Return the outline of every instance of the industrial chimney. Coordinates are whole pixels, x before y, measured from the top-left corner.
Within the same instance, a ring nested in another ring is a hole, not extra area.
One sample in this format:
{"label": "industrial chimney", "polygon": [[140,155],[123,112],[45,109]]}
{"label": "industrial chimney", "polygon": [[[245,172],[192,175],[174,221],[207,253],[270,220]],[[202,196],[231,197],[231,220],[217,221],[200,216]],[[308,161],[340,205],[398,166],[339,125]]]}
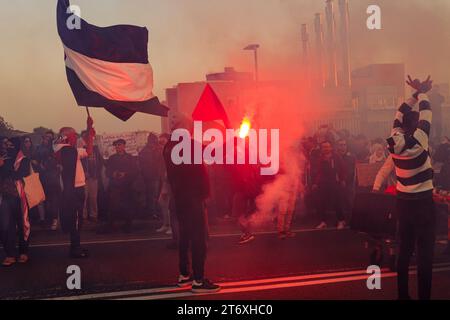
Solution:
{"label": "industrial chimney", "polygon": [[302,44],[303,50],[303,62],[305,66],[308,65],[309,55],[309,36],[307,28],[307,24],[302,24],[301,29]]}
{"label": "industrial chimney", "polygon": [[315,42],[316,52],[315,57],[316,55],[316,66],[317,82],[322,89],[325,85],[325,71],[323,54],[324,52],[324,32],[323,27],[322,16],[320,13],[316,13],[315,18],[315,22],[314,22],[316,38]]}
{"label": "industrial chimney", "polygon": [[351,74],[350,61],[349,28],[349,9],[348,0],[339,0],[340,22],[340,36],[341,50],[342,66],[342,70],[340,78],[340,85],[347,88],[351,87]]}
{"label": "industrial chimney", "polygon": [[308,31],[307,24],[302,24],[301,29],[301,33],[303,52],[302,70],[304,71],[304,75],[305,81],[309,86],[311,82],[310,75],[310,65],[309,58],[310,60],[309,45],[309,35]]}
{"label": "industrial chimney", "polygon": [[337,72],[336,55],[335,24],[334,7],[333,0],[326,0],[326,9],[327,29],[326,40],[327,44],[328,64],[328,71],[327,86],[331,88],[337,87]]}

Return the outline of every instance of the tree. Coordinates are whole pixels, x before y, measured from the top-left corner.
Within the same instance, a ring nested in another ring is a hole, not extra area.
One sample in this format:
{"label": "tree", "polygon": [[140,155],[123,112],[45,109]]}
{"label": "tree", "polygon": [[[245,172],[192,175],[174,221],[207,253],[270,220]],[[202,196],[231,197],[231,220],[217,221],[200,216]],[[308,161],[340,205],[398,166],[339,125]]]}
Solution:
{"label": "tree", "polygon": [[53,130],[48,128],[42,127],[37,127],[39,128],[34,128],[33,131],[33,135],[35,135],[41,137],[46,133],[50,131],[54,132],[53,131]]}
{"label": "tree", "polygon": [[3,136],[10,136],[13,134],[14,130],[13,126],[7,122],[4,118],[0,116],[0,135]]}

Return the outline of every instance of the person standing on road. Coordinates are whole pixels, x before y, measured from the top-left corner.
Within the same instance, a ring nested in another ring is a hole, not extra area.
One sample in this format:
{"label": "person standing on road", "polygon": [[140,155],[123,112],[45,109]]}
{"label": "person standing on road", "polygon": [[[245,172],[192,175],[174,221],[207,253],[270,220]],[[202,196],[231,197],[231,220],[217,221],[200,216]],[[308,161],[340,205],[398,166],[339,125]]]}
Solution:
{"label": "person standing on road", "polygon": [[341,189],[342,193],[341,197],[343,210],[347,216],[347,218],[350,218],[353,207],[353,204],[356,191],[356,158],[349,152],[347,140],[343,139],[339,139],[336,143],[337,154],[341,159],[342,163],[344,167],[345,175],[345,185]]}
{"label": "person standing on road", "polygon": [[81,247],[81,231],[83,223],[83,214],[85,195],[86,176],[80,159],[86,159],[92,153],[93,141],[95,134],[93,127],[93,120],[89,117],[87,121],[88,132],[90,132],[89,142],[86,149],[82,148],[77,148],[77,134],[74,128],[66,127],[60,130],[60,137],[54,146],[54,150],[62,168],[61,174],[63,187],[61,218],[61,224],[63,231],[70,234],[70,257],[75,259],[86,258],[89,256],[88,251]]}
{"label": "person standing on road", "polygon": [[47,131],[42,137],[42,144],[37,148],[36,152],[37,162],[38,160],[40,178],[46,197],[45,202],[38,207],[41,216],[45,216],[46,220],[50,220],[51,223],[50,228],[52,231],[56,231],[58,227],[58,219],[60,208],[61,191],[60,174],[56,158],[52,148],[54,140],[54,133],[51,131]]}
{"label": "person standing on road", "polygon": [[126,142],[124,139],[120,139],[112,143],[116,149],[116,154],[112,155],[108,161],[106,167],[106,176],[110,179],[108,195],[109,199],[108,203],[109,209],[109,231],[114,231],[116,219],[126,220],[123,226],[123,231],[127,233],[131,232],[133,213],[133,208],[135,208],[135,204],[133,198],[133,183],[138,173],[137,170],[137,164],[131,155],[126,152]]}
{"label": "person standing on road", "polygon": [[317,229],[326,229],[328,226],[326,216],[328,205],[331,204],[336,213],[338,223],[337,228],[340,230],[344,229],[346,225],[342,205],[342,191],[346,185],[346,181],[345,168],[341,159],[333,150],[333,145],[329,141],[325,141],[320,144],[320,154],[311,165],[311,171],[313,183],[312,189],[317,193],[317,205],[319,217],[321,219],[321,223],[317,226]]}
{"label": "person standing on road", "polygon": [[[100,152],[98,145],[93,145],[92,149],[93,151],[91,155],[86,159],[84,161],[84,165],[86,176],[85,201],[83,217],[86,221],[88,219],[95,224],[98,222],[98,193],[100,180],[102,176],[103,163],[103,159]],[[90,137],[88,131],[83,131],[81,135],[83,147],[86,148]]]}
{"label": "person standing on road", "polygon": [[[392,135],[388,140],[389,149],[394,161],[397,178],[397,207],[399,218],[399,233],[398,282],[398,292],[400,300],[410,300],[409,291],[409,273],[410,259],[417,245],[418,281],[419,300],[429,300],[431,296],[433,259],[436,233],[436,213],[433,195],[433,171],[429,149],[429,139],[431,131],[432,114],[430,102],[425,94],[432,89],[431,76],[426,81],[414,80],[409,77],[408,84],[416,91],[410,99],[399,108],[396,116]],[[413,107],[419,102],[419,112],[413,111]]]}
{"label": "person standing on road", "polygon": [[167,178],[167,171],[164,164],[163,153],[163,149],[170,139],[170,135],[164,134],[159,137],[159,142],[160,148],[157,149],[158,155],[161,159],[161,161],[158,161],[160,176],[159,186],[158,195],[158,203],[162,214],[163,224],[161,228],[156,231],[160,233],[165,233],[168,235],[173,235],[171,216],[174,216],[170,213],[171,207],[171,199],[172,197],[169,182]]}
{"label": "person standing on road", "polygon": [[[179,165],[175,164],[172,158],[172,152],[179,142],[169,141],[166,145],[163,152],[164,159],[166,166],[168,179],[174,199],[179,229],[179,264],[180,274],[178,282],[178,286],[183,287],[192,286],[192,292],[197,293],[207,293],[220,291],[220,287],[212,283],[205,277],[204,273],[207,250],[208,226],[205,202],[209,196],[209,179],[204,164],[195,165],[193,160],[188,164],[184,163]],[[186,131],[187,123],[183,124],[183,120],[181,115],[173,118],[172,128]],[[191,248],[193,277],[192,279],[189,264],[189,248]],[[192,151],[195,150],[194,144],[199,142],[191,141]],[[192,160],[194,152],[191,152]]]}
{"label": "person standing on road", "polygon": [[[21,150],[21,143],[19,138],[12,138],[5,144],[5,148],[0,156],[0,232],[1,242],[7,256],[1,265],[8,268],[17,262],[22,263],[27,263],[29,259],[28,254],[30,231],[30,226],[28,212],[28,207],[24,190],[24,185],[23,178],[31,175],[31,159],[25,156]],[[17,234],[19,237],[19,258],[16,260],[16,244]]]}
{"label": "person standing on road", "polygon": [[[160,186],[162,162],[162,150],[159,144],[158,138],[153,132],[148,137],[146,146],[140,151],[138,158],[141,171],[145,186],[145,213],[156,219],[165,217],[159,217],[158,198]],[[165,224],[158,232],[166,232],[168,229]]]}

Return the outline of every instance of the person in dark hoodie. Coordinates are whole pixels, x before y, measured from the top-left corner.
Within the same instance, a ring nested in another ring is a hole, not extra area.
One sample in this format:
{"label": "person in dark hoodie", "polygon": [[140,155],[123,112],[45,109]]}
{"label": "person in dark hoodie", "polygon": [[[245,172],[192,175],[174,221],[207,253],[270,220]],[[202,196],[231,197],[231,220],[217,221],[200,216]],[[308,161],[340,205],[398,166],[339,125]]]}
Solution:
{"label": "person in dark hoodie", "polygon": [[[28,209],[24,192],[23,178],[29,176],[31,172],[30,168],[31,164],[31,159],[25,156],[21,150],[21,140],[18,138],[11,138],[5,145],[0,158],[0,229],[1,241],[5,251],[6,257],[2,264],[5,268],[13,265],[17,262],[22,263],[28,263],[28,252],[30,232],[30,226],[28,216]],[[17,260],[16,243],[17,233],[19,237],[19,250],[18,254],[19,258]]]}
{"label": "person in dark hoodie", "polygon": [[[183,287],[191,286],[192,292],[197,293],[208,293],[220,291],[220,287],[210,282],[204,275],[207,250],[208,227],[207,214],[205,207],[205,201],[208,199],[210,191],[209,186],[209,179],[204,164],[199,165],[184,163],[176,165],[172,157],[172,153],[179,142],[169,141],[164,148],[163,155],[166,166],[168,179],[174,199],[179,229],[179,267],[180,273],[178,281],[178,286]],[[188,134],[187,128],[191,126],[181,114],[172,115],[171,124],[173,130],[178,130]],[[189,249],[191,249],[193,276],[191,276],[189,265]],[[195,149],[194,145],[198,143],[191,139],[191,147]],[[176,137],[172,134],[171,141]]]}
{"label": "person in dark hoodie", "polygon": [[87,250],[81,247],[81,231],[83,223],[83,214],[85,194],[86,177],[84,171],[81,160],[88,157],[93,151],[93,138],[95,134],[93,127],[93,120],[89,117],[87,123],[88,130],[90,133],[90,138],[86,148],[76,148],[77,142],[77,133],[73,128],[65,127],[60,130],[60,138],[55,145],[54,148],[62,168],[62,173],[61,173],[63,185],[61,219],[61,226],[63,231],[70,234],[70,257],[74,259],[87,258],[89,255]]}
{"label": "person in dark hoodie", "polygon": [[339,156],[334,152],[332,144],[328,141],[325,141],[320,144],[320,155],[311,162],[311,173],[312,177],[313,191],[317,193],[317,205],[319,217],[321,219],[321,223],[317,226],[317,229],[325,229],[328,225],[326,221],[326,213],[328,205],[331,204],[335,210],[338,222],[337,228],[341,230],[345,228],[345,220],[342,205],[342,199],[340,199],[340,195],[342,195],[342,188],[345,187],[346,176],[344,164]]}

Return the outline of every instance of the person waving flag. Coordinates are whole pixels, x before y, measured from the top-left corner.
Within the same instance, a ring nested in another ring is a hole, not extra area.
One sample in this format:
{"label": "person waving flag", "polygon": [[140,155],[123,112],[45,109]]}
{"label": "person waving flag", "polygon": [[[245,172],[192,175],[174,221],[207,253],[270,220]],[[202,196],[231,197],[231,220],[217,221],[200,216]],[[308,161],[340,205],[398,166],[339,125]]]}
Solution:
{"label": "person waving flag", "polygon": [[[70,4],[70,0],[58,0],[57,7],[57,28],[64,47],[67,78],[76,100],[79,106],[103,108],[122,120],[127,121],[137,112],[167,117],[168,108],[160,104],[159,99],[153,95],[153,71],[148,59],[148,30],[144,27],[128,25],[119,25],[107,27],[98,27],[88,23],[73,13]],[[75,18],[78,23],[73,23]]]}

